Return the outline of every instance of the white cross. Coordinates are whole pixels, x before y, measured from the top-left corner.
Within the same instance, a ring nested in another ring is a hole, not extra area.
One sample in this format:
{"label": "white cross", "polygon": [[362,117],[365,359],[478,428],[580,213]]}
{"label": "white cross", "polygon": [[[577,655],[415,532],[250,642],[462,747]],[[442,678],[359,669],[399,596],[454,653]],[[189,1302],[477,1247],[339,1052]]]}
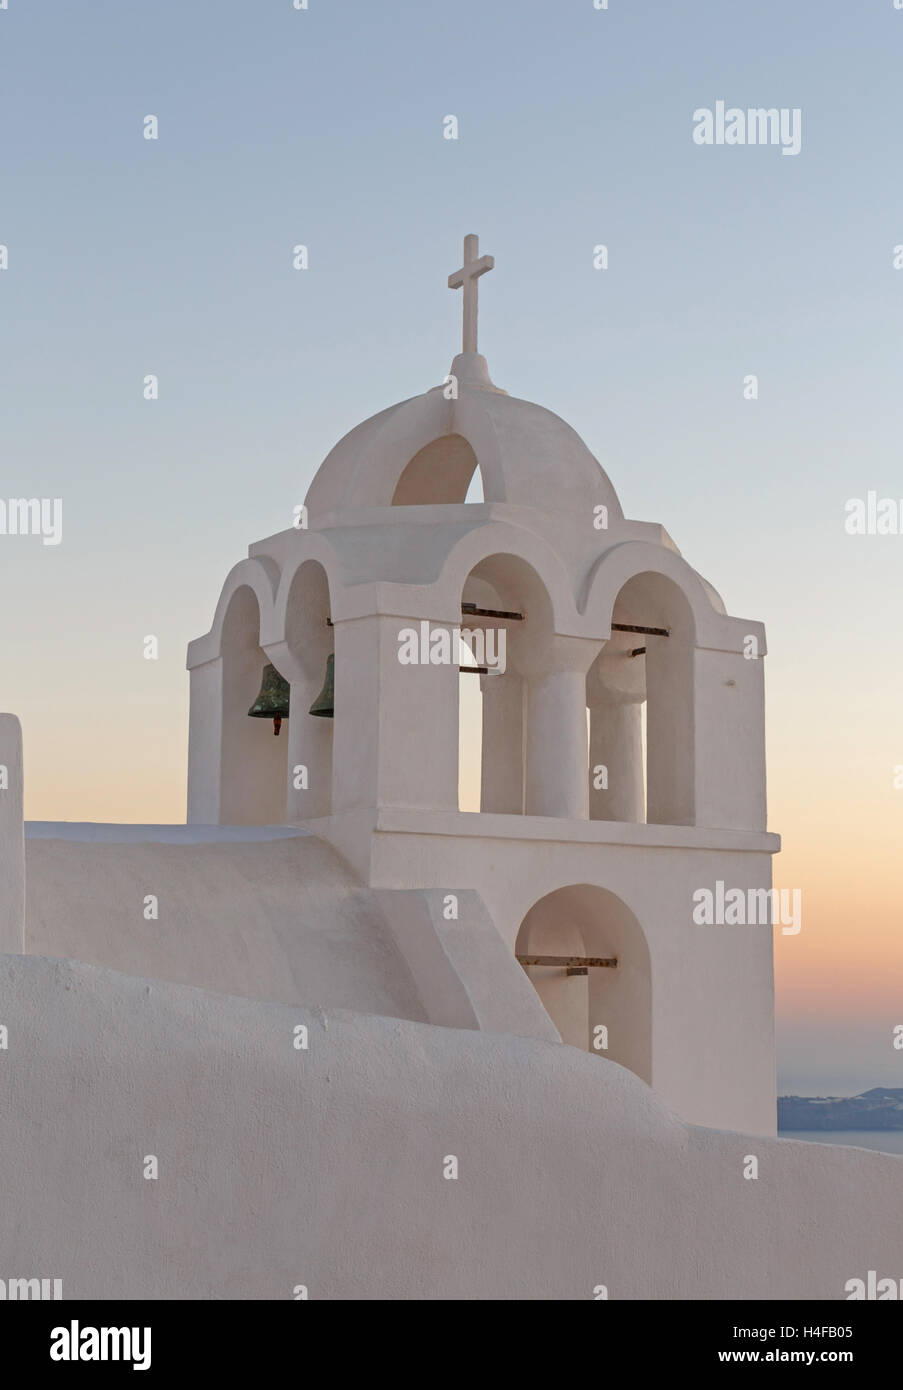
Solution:
{"label": "white cross", "polygon": [[463,267],[448,277],[448,287],[452,289],[463,288],[463,352],[477,353],[478,277],[494,268],[494,258],[490,256],[479,257],[479,240],[477,235],[466,235],[464,241]]}

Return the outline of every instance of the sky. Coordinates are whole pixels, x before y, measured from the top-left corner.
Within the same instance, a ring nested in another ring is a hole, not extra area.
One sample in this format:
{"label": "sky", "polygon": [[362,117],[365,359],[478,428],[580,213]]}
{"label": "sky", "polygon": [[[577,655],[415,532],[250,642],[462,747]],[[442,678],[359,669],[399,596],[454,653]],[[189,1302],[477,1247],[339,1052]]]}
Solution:
{"label": "sky", "polygon": [[[286,0],[10,1],[0,12],[0,247],[0,497],[62,498],[62,542],[0,535],[0,706],[21,716],[26,742],[26,816],[36,820],[183,821],[188,696],[185,645],[208,629],[223,578],[252,541],[286,528],[327,450],[356,422],[443,379],[460,340],[460,296],[446,290],[466,233],[476,231],[497,268],[481,281],[480,342],[497,385],[563,415],[602,462],[630,518],[661,522],[735,615],[766,623],[770,827],[784,836],[775,883],[803,889],[803,931],[776,940],[780,1090],[840,1095],[878,1084],[903,1086],[903,1053],[892,1048],[892,1026],[903,1021],[903,788],[893,784],[903,760],[903,535],[848,535],[845,504],[872,491],[902,503],[900,329],[903,281],[893,250],[903,243],[903,12],[890,0],[760,0],[755,6],[543,0],[309,0],[305,11]],[[695,144],[693,113],[716,105],[799,109],[802,147]],[[292,247],[308,246],[309,269],[293,270]],[[143,399],[146,375],[159,377],[159,400]],[[145,636],[159,638],[159,660],[144,660]],[[447,115],[458,117],[458,140],[442,138]],[[608,270],[594,269],[595,246],[608,247]],[[157,116],[159,139],[144,139],[146,116]],[[758,377],[758,399],[743,397],[748,375]]]}

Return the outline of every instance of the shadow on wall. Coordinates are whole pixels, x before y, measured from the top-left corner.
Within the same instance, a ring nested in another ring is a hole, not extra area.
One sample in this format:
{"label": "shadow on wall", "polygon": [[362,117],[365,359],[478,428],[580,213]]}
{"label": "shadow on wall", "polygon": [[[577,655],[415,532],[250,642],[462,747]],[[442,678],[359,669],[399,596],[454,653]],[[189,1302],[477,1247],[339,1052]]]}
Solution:
{"label": "shadow on wall", "polygon": [[[447,434],[434,440],[419,450],[409,461],[398,480],[392,499],[392,505],[431,505],[463,503],[467,498],[472,479],[479,474],[478,460],[470,443],[459,434]],[[480,479],[480,494],[482,498],[482,479]]]}
{"label": "shadow on wall", "polygon": [[588,967],[586,975],[568,974],[565,966],[526,965],[527,974],[564,1042],[623,1065],[651,1085],[651,970],[647,941],[638,920],[620,898],[600,886],[578,884],[560,888],[540,899],[524,917],[516,940],[516,956],[560,956],[617,959],[617,967]]}
{"label": "shadow on wall", "polygon": [[[636,575],[621,588],[613,607],[612,624],[659,629],[660,633],[622,631],[615,628],[587,675],[587,706],[589,713],[590,818],[624,822],[674,824],[694,824],[694,707],[693,664],[695,629],[690,603],[677,585],[665,576],[649,572]],[[596,769],[604,769],[604,776],[593,775]]]}

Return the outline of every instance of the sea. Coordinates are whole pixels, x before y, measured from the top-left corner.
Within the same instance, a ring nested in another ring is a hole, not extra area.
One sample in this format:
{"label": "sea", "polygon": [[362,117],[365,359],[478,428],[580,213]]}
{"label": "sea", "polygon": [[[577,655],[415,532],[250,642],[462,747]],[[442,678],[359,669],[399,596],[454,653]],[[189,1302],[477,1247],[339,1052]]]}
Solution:
{"label": "sea", "polygon": [[779,1138],[827,1144],[850,1145],[903,1156],[903,1130],[860,1131],[852,1130],[835,1131],[829,1130],[805,1131],[781,1130],[777,1133]]}

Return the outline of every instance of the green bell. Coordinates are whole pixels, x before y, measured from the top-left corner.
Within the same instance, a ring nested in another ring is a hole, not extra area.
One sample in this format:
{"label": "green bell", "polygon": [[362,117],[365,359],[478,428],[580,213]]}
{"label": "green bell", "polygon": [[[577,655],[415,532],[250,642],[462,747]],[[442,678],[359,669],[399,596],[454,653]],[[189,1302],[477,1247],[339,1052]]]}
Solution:
{"label": "green bell", "polygon": [[261,687],[257,697],[248,712],[249,717],[262,718],[272,718],[274,727],[274,735],[278,736],[283,718],[289,718],[290,692],[289,683],[283,678],[271,663],[264,667]]}
{"label": "green bell", "polygon": [[325,678],[323,686],[319,694],[309,709],[309,715],[330,718],[334,718],[334,654],[330,653],[327,659]]}

